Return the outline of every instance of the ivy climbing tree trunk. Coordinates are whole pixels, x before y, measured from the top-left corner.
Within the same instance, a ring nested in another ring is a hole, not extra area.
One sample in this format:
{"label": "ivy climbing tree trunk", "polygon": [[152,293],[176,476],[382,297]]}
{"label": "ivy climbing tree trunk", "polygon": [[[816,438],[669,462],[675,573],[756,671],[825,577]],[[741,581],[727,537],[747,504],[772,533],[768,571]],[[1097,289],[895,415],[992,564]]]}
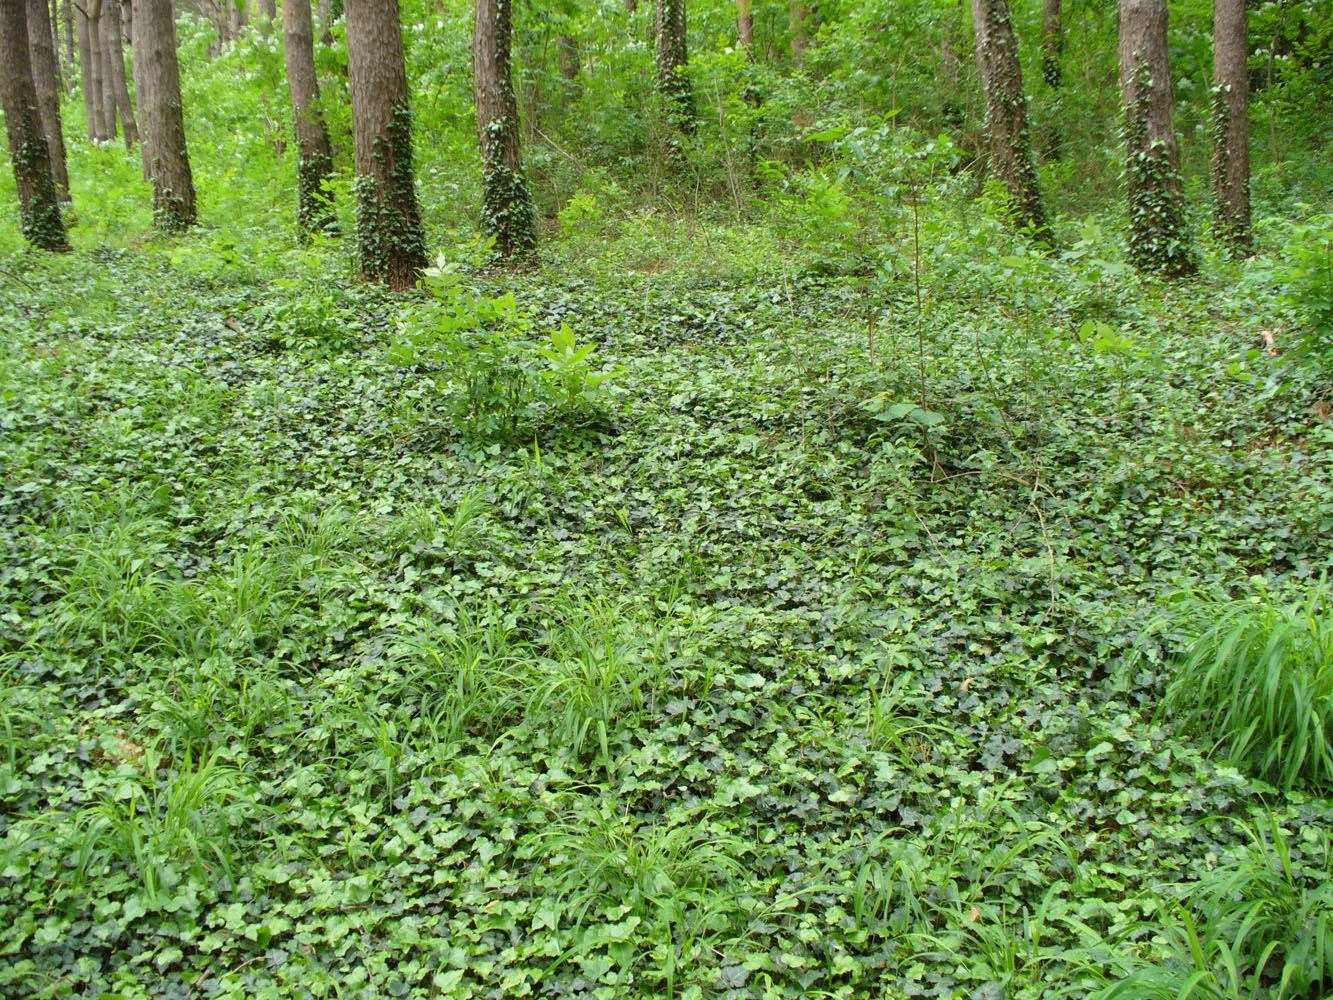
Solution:
{"label": "ivy climbing tree trunk", "polygon": [[1129,258],[1138,269],[1179,277],[1197,272],[1197,262],[1185,223],[1184,200],[1179,163],[1179,148],[1174,125],[1174,94],[1169,62],[1166,0],[1119,0],[1119,55],[1123,126],[1127,157],[1126,174],[1130,220]]}
{"label": "ivy climbing tree trunk", "polygon": [[687,21],[686,0],[657,0],[656,15],[656,43],[658,88],[667,106],[668,113],[674,126],[686,133],[694,131],[694,101],[690,82],[685,70],[687,62]]}
{"label": "ivy climbing tree trunk", "polygon": [[350,86],[353,112],[360,269],[364,279],[384,282],[394,289],[411,289],[427,261],[414,187],[412,160],[412,130],[398,0],[347,0],[345,10]]}
{"label": "ivy climbing tree trunk", "polygon": [[1249,150],[1247,13],[1245,0],[1214,0],[1213,154],[1214,222],[1216,232],[1236,256],[1244,256],[1252,250]]}
{"label": "ivy climbing tree trunk", "polygon": [[1031,146],[1017,45],[1007,0],[971,0],[976,40],[976,59],[986,107],[985,117],[988,157],[992,170],[1004,183],[1008,193],[1009,209],[1015,221],[1039,239],[1049,242],[1051,237],[1041,199]]}
{"label": "ivy climbing tree trunk", "polygon": [[154,217],[156,226],[168,231],[182,231],[196,223],[196,198],[186,143],[180,83],[175,22],[171,0],[133,0],[132,22],[133,38],[132,44],[143,124],[143,157],[154,191]]}
{"label": "ivy climbing tree trunk", "polygon": [[737,32],[739,45],[749,53],[753,53],[754,33],[753,0],[737,0]]}
{"label": "ivy climbing tree trunk", "polygon": [[86,119],[86,126],[89,139],[94,141],[98,139],[98,115],[96,109],[96,96],[93,83],[92,70],[92,55],[90,21],[83,6],[79,5],[77,9],[79,56],[82,94]]}
{"label": "ivy climbing tree trunk", "polygon": [[314,40],[313,25],[309,0],[286,0],[283,7],[283,36],[286,67],[298,153],[298,228],[303,237],[316,230],[332,231],[335,219],[329,195],[324,185],[333,172],[333,156],[329,136],[318,106],[319,92],[313,52]]}
{"label": "ivy climbing tree trunk", "polygon": [[49,9],[46,0],[26,0],[26,20],[31,68],[43,135],[48,148],[50,166],[59,200],[69,201],[69,183],[60,110],[60,90],[57,57]]}
{"label": "ivy climbing tree trunk", "polygon": [[104,0],[103,15],[103,47],[106,84],[110,100],[119,116],[127,149],[132,149],[138,141],[138,127],[126,76],[120,0]]}
{"label": "ivy climbing tree trunk", "polygon": [[1042,65],[1043,77],[1048,86],[1058,90],[1062,85],[1063,75],[1062,65],[1063,61],[1064,37],[1062,18],[1062,0],[1044,0],[1043,5],[1042,36],[1042,48],[1043,58]]}
{"label": "ivy climbing tree trunk", "polygon": [[483,173],[483,216],[486,229],[495,238],[497,251],[507,259],[530,255],[536,245],[533,206],[522,163],[520,122],[511,71],[512,0],[477,0],[473,36],[473,79]]}
{"label": "ivy climbing tree trunk", "polygon": [[30,57],[26,3],[22,0],[3,0],[0,4],[0,106],[4,111],[9,147],[19,202],[21,228],[25,238],[36,248],[61,251],[69,249],[51,165],[50,153],[44,133]]}

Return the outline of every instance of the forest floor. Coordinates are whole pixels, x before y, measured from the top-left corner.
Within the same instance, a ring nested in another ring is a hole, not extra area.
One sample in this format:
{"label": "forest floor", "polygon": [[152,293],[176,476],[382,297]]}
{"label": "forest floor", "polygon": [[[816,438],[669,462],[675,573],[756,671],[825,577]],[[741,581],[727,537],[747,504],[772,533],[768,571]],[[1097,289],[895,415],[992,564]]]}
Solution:
{"label": "forest floor", "polygon": [[1082,997],[1129,968],[1177,955],[1161,914],[1200,875],[1280,845],[1302,885],[1328,880],[1333,799],[1274,791],[1156,714],[1175,641],[1166,597],[1186,589],[1300,586],[1333,558],[1333,431],[1317,385],[1262,349],[1275,304],[1234,274],[1167,290],[1083,259],[989,258],[933,262],[920,307],[903,273],[876,282],[723,255],[745,235],[720,233],[721,250],[616,256],[578,267],[556,260],[524,278],[458,272],[518,305],[495,308],[537,340],[566,323],[609,377],[598,393],[536,401],[506,433],[464,433],[454,384],[393,348],[421,326],[417,302],[329,278],[316,251],[255,260],[210,238],[24,262],[0,275],[0,529],[6,554],[0,569],[0,992],[8,996]]}

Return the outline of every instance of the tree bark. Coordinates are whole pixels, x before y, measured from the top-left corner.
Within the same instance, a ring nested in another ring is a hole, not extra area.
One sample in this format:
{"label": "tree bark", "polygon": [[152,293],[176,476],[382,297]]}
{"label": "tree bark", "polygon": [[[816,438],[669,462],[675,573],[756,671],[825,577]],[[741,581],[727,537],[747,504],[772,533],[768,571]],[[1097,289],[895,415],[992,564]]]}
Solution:
{"label": "tree bark", "polygon": [[154,191],[154,218],[156,226],[168,231],[182,231],[196,223],[196,197],[186,143],[180,83],[175,22],[171,0],[132,0],[133,54],[137,66],[136,79],[140,88],[140,109],[144,127],[143,156]]}
{"label": "tree bark", "polygon": [[298,153],[298,228],[303,237],[314,231],[333,232],[335,219],[329,194],[323,184],[333,171],[333,157],[329,135],[319,110],[319,92],[313,52],[314,34],[309,0],[286,0],[283,7],[284,51]]}
{"label": "tree bark", "polygon": [[658,88],[667,106],[667,111],[673,124],[683,132],[692,132],[694,128],[694,103],[690,81],[685,72],[687,61],[687,21],[686,0],[657,0],[656,17],[656,39]]}
{"label": "tree bark", "polygon": [[[57,88],[57,94],[65,90],[64,70],[60,48],[58,0],[49,0],[49,7],[44,0],[45,12],[45,20],[49,31],[51,48],[54,65],[54,76]],[[31,16],[29,22],[31,31]]]}
{"label": "tree bark", "polygon": [[1176,277],[1194,273],[1198,267],[1184,219],[1184,201],[1179,162],[1179,147],[1174,126],[1174,94],[1169,62],[1166,0],[1119,0],[1119,30],[1118,49],[1127,163],[1128,206],[1130,215],[1129,258],[1137,268]]}
{"label": "tree bark", "polygon": [[99,138],[97,104],[92,72],[93,65],[91,39],[91,25],[85,7],[79,6],[77,10],[80,77],[89,140],[95,141]]}
{"label": "tree bark", "polygon": [[637,0],[624,0],[624,5],[627,12],[633,15],[637,10]]}
{"label": "tree bark", "polygon": [[1042,67],[1044,80],[1051,89],[1059,89],[1062,85],[1062,63],[1064,44],[1064,37],[1062,21],[1062,0],[1043,0],[1042,41],[1043,60]]}
{"label": "tree bark", "polygon": [[270,33],[277,16],[276,0],[260,0],[259,6],[260,14],[260,30],[266,38]]}
{"label": "tree bark", "polygon": [[533,206],[522,163],[520,123],[511,72],[512,0],[477,0],[473,36],[473,80],[483,172],[483,217],[486,230],[495,237],[497,251],[507,259],[531,255],[536,243]]}
{"label": "tree bark", "polygon": [[110,106],[113,113],[109,122],[107,115],[107,101],[108,93],[105,83],[105,61],[103,56],[102,27],[102,0],[83,0],[88,13],[92,88],[96,130],[93,138],[98,141],[109,141],[115,137],[114,97]]}
{"label": "tree bark", "polygon": [[737,0],[737,32],[739,45],[749,53],[753,53],[754,34],[753,0]]}
{"label": "tree bark", "polygon": [[115,140],[117,130],[118,107],[116,96],[113,48],[114,43],[111,11],[117,0],[101,0],[98,22],[98,34],[94,42],[99,48],[101,71],[101,98],[103,110],[103,121],[107,127],[103,137],[109,141]]}
{"label": "tree bark", "polygon": [[321,43],[326,46],[331,46],[334,41],[331,29],[333,21],[331,0],[318,0],[316,11],[321,28]]}
{"label": "tree bark", "polygon": [[1214,224],[1218,234],[1235,256],[1246,256],[1252,249],[1249,152],[1247,11],[1245,0],[1214,0],[1213,152]]}
{"label": "tree bark", "polygon": [[126,77],[120,0],[104,0],[103,14],[104,70],[106,77],[105,83],[111,102],[119,116],[127,149],[132,149],[138,141],[138,127]]}
{"label": "tree bark", "polygon": [[357,232],[361,274],[365,279],[384,282],[394,289],[410,289],[426,264],[424,240],[415,193],[412,164],[412,124],[405,69],[398,0],[347,0],[345,7],[350,86],[353,116],[358,217]]}
{"label": "tree bark", "polygon": [[74,85],[72,70],[77,61],[73,7],[70,0],[63,0],[63,22],[65,31],[66,49],[66,65],[71,68],[67,81],[68,87],[72,93]]}
{"label": "tree bark", "polygon": [[26,0],[26,21],[31,69],[42,130],[48,149],[48,157],[59,200],[69,201],[70,193],[60,109],[60,88],[54,39],[47,0]]}
{"label": "tree bark", "polygon": [[562,79],[569,83],[573,83],[578,77],[581,67],[581,55],[578,41],[573,35],[561,35],[557,40],[557,51],[559,71]]}
{"label": "tree bark", "polygon": [[800,65],[803,61],[808,44],[808,24],[810,13],[809,3],[805,0],[792,0],[789,7],[790,52],[794,64]]}
{"label": "tree bark", "polygon": [[26,4],[20,0],[4,0],[0,5],[0,106],[4,110],[11,161],[18,194],[21,227],[24,237],[36,248],[61,251],[70,249],[60,211],[56,184],[52,171],[49,148],[44,134],[30,55]]}
{"label": "tree bark", "polygon": [[989,162],[993,171],[1004,183],[1008,193],[1009,207],[1015,221],[1039,239],[1050,242],[1050,234],[1041,200],[1031,146],[1017,45],[1007,0],[971,0],[976,40],[976,59],[986,107],[985,118]]}

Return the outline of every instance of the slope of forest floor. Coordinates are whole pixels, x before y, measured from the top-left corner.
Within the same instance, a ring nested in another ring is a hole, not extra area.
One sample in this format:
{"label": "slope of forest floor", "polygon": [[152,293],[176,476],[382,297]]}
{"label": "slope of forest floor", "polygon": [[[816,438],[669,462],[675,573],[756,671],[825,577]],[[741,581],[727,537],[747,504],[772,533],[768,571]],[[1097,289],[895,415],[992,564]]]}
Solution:
{"label": "slope of forest floor", "polygon": [[1332,432],[1319,386],[1264,348],[1277,306],[1240,272],[1167,291],[1093,262],[1033,257],[936,261],[920,304],[905,271],[871,280],[781,267],[778,255],[710,268],[606,256],[594,266],[462,278],[514,296],[537,337],[566,324],[610,374],[594,407],[537,409],[508,437],[460,434],[435,373],[392,354],[414,301],[328,278],[315,251],[259,262],[201,235],[181,244],[8,261],[0,285],[7,330],[0,351],[0,675],[0,992],[8,996],[1080,997],[1169,948],[1160,917],[1175,888],[1254,848],[1257,829],[1287,845],[1297,880],[1328,880],[1329,799],[1276,793],[1155,715],[1175,640],[1163,599],[1184,589],[1283,588],[1318,576],[1333,555]]}

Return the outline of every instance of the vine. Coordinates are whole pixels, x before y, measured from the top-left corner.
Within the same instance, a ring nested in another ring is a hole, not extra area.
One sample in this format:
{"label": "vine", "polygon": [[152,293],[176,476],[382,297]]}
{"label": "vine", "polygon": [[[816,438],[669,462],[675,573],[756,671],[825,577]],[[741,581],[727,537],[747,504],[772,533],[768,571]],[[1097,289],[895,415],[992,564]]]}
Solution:
{"label": "vine", "polygon": [[1128,240],[1128,255],[1132,264],[1140,270],[1156,272],[1168,277],[1179,277],[1196,273],[1198,264],[1186,224],[1182,181],[1168,142],[1149,138],[1150,95],[1154,86],[1147,63],[1140,62],[1136,68],[1126,98],[1121,130],[1127,153],[1125,176],[1127,184],[1130,228]]}
{"label": "vine", "polygon": [[412,287],[418,274],[426,265],[425,247],[415,195],[412,168],[412,116],[406,101],[402,100],[394,107],[384,132],[373,140],[372,155],[376,168],[371,173],[358,175],[354,187],[358,207],[357,236],[360,267],[363,278],[383,282],[398,290]]}

